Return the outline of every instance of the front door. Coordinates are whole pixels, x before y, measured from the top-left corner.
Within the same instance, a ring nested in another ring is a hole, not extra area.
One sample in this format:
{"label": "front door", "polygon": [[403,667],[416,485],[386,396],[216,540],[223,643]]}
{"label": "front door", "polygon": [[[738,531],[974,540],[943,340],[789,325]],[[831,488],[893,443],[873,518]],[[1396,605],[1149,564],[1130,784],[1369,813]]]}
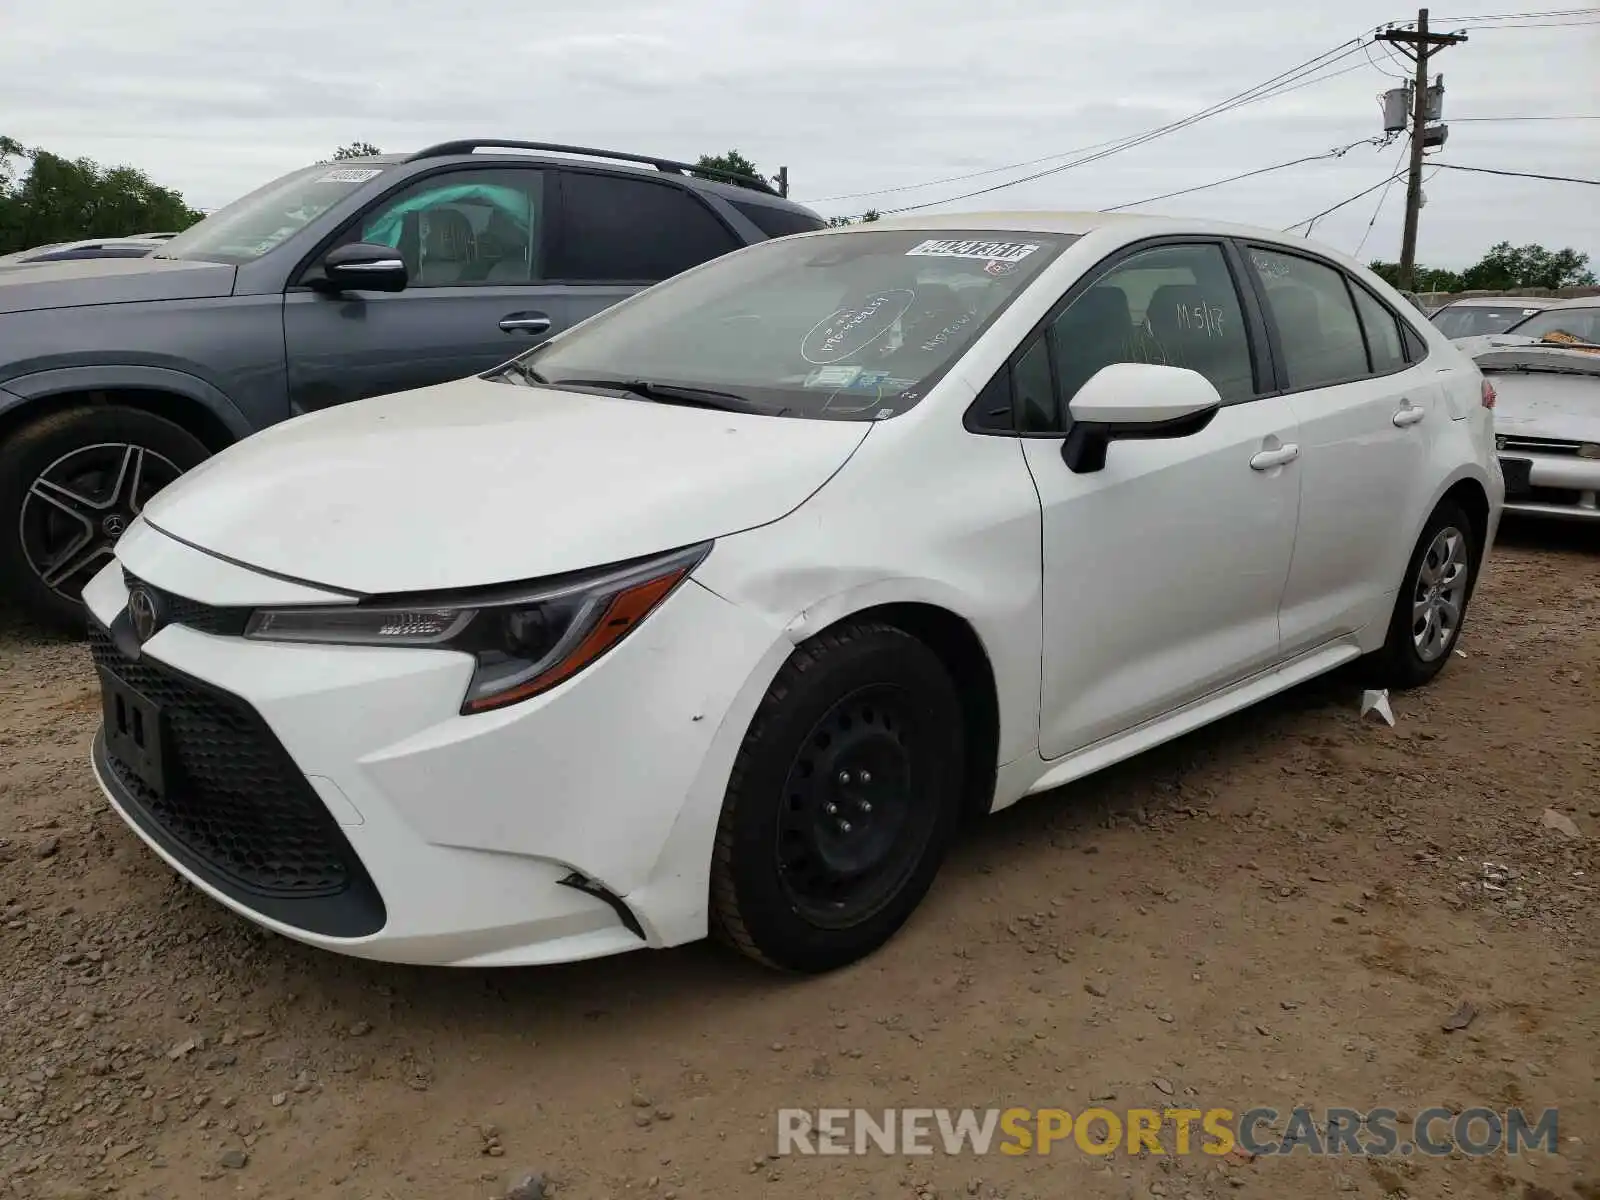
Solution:
{"label": "front door", "polygon": [[1066,413],[1059,430],[1066,432],[1071,394],[1104,365],[1122,360],[1196,369],[1215,384],[1226,403],[1206,429],[1184,438],[1112,443],[1101,471],[1074,475],[1061,459],[1062,438],[1031,436],[1021,442],[1043,506],[1043,648],[1040,749],[1045,758],[1059,757],[1162,714],[1272,665],[1279,657],[1278,607],[1293,551],[1300,487],[1293,450],[1299,435],[1297,416],[1287,398],[1263,396],[1234,271],[1220,242],[1162,244],[1124,257],[1077,297],[1017,362],[1014,381],[1026,413]]}
{"label": "front door", "polygon": [[1411,552],[1415,527],[1427,504],[1435,477],[1427,471],[1431,444],[1450,419],[1440,384],[1421,366],[1408,363],[1395,315],[1367,290],[1332,265],[1298,253],[1258,246],[1249,249],[1249,260],[1260,281],[1268,318],[1274,322],[1290,400],[1300,423],[1301,505],[1295,552],[1283,598],[1281,622],[1285,653],[1294,654],[1389,619],[1395,594]]}
{"label": "front door", "polygon": [[285,335],[290,403],[297,412],[463,378],[497,366],[568,325],[572,309],[563,289],[548,285],[545,269],[545,171],[502,167],[485,169],[458,168],[430,175],[377,202],[341,234],[335,245],[359,241],[394,246],[408,266],[409,282],[402,292],[348,292],[333,296],[302,286],[292,286],[285,297]]}

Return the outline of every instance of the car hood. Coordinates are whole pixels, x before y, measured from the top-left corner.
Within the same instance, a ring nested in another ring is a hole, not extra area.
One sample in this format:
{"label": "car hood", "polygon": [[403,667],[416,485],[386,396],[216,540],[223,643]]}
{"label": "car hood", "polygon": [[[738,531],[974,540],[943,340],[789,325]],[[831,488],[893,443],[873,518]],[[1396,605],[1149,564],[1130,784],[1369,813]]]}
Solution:
{"label": "car hood", "polygon": [[4,266],[0,271],[0,314],[46,309],[150,301],[216,298],[232,294],[237,268],[225,264],[144,258],[73,260]]}
{"label": "car hood", "polygon": [[242,564],[310,583],[367,594],[457,589],[532,579],[626,560],[771,523],[797,508],[838,470],[867,436],[871,423],[751,416],[474,378],[341,406],[283,422],[230,447],[162,490],[144,509],[148,523],[171,536]]}

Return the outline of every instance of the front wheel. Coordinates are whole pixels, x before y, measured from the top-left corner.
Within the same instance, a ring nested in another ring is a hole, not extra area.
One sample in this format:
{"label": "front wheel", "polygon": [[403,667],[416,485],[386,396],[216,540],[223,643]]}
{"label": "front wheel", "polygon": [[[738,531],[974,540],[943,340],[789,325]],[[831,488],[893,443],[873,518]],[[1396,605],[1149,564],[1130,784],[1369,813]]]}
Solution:
{"label": "front wheel", "polygon": [[1437,506],[1420,535],[1396,599],[1385,645],[1373,655],[1372,665],[1379,685],[1399,690],[1418,687],[1430,682],[1445,666],[1459,639],[1479,559],[1475,534],[1463,508],[1450,500]]}
{"label": "front wheel", "polygon": [[206,446],[178,425],[149,413],[122,406],[82,406],[54,412],[18,429],[0,448],[0,576],[9,599],[40,624],[64,631],[79,631],[83,628],[82,588],[111,557],[116,542],[155,493],[207,457]]}
{"label": "front wheel", "polygon": [[813,974],[857,961],[882,945],[903,925],[931,885],[956,825],[965,751],[959,695],[940,659],[929,647],[900,628],[863,620],[828,630],[797,649],[770,686],[737,755],[718,828],[712,867],[711,905],[714,932],[748,956],[779,969]]}

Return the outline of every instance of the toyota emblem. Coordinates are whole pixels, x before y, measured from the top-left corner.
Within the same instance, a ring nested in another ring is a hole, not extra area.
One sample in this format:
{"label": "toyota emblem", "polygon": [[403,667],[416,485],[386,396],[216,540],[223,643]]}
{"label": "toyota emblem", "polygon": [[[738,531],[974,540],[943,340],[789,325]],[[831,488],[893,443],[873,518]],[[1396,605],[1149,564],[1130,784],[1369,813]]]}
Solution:
{"label": "toyota emblem", "polygon": [[128,601],[128,612],[134,633],[141,644],[149,640],[160,628],[162,614],[155,596],[143,587],[136,587],[130,591]]}

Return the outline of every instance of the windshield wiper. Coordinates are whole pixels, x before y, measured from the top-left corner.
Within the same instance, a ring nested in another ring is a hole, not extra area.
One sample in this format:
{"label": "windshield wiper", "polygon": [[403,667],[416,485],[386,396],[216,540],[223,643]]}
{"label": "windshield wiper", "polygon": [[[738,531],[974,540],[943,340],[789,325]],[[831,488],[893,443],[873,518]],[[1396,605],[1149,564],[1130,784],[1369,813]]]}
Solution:
{"label": "windshield wiper", "polygon": [[[719,390],[638,379],[563,378],[548,382],[555,386],[576,386],[619,391],[659,403],[673,404],[731,412],[755,414],[770,414],[769,410],[738,394]],[[783,415],[785,409],[774,415]]]}

